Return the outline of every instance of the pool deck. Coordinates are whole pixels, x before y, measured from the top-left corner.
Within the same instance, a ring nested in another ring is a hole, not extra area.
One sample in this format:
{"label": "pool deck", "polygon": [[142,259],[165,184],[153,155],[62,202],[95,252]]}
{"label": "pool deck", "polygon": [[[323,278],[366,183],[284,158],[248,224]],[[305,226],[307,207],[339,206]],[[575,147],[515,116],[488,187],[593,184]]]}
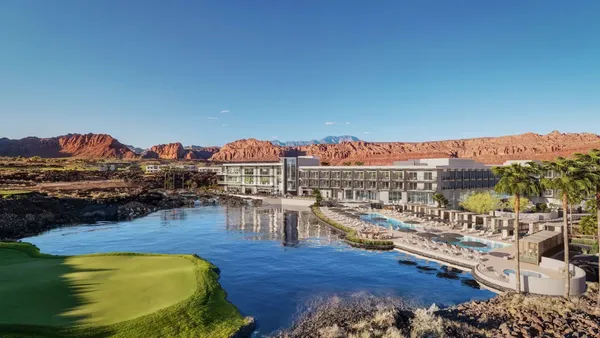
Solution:
{"label": "pool deck", "polygon": [[[436,229],[456,233],[486,241],[498,242],[511,245],[493,249],[486,253],[451,248],[442,244],[419,238],[412,233],[403,232],[395,230],[385,230],[393,235],[393,240],[396,250],[451,266],[470,271],[475,279],[484,287],[498,293],[514,290],[516,283],[515,277],[511,278],[503,271],[507,269],[516,270],[513,243],[496,238],[482,237],[475,233],[446,226],[435,225],[425,220],[420,220],[420,224],[412,224],[418,232],[427,232],[427,230]],[[520,261],[520,269],[541,273],[547,277],[541,280],[564,281],[564,276],[555,269],[544,268],[534,264],[527,263]],[[383,215],[387,218],[402,222],[413,219],[402,215],[393,214],[380,210],[371,212]],[[358,230],[359,226],[349,219],[344,225]],[[522,279],[521,288],[525,291],[533,292],[526,287],[527,279]],[[332,214],[328,208],[321,208],[327,213]]]}

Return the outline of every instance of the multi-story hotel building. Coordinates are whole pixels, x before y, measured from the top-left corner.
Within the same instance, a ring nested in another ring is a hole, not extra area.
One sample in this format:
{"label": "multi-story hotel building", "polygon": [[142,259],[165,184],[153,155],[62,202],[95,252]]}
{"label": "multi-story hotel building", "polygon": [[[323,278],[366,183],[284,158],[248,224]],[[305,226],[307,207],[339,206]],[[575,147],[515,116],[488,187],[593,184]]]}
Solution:
{"label": "multi-story hotel building", "polygon": [[433,195],[438,192],[443,193],[450,202],[451,206],[456,207],[463,196],[468,193],[478,190],[491,190],[497,182],[489,166],[467,159],[443,158],[445,159],[426,159],[395,162],[392,166],[300,166],[299,171],[299,195],[306,195],[311,194],[313,189],[319,189],[325,199],[352,201],[379,201],[385,203],[413,203],[434,204]]}
{"label": "multi-story hotel building", "polygon": [[318,166],[320,162],[319,158],[311,156],[300,156],[296,157],[282,157],[279,162],[233,163],[223,164],[219,180],[219,184],[223,186],[225,191],[237,193],[256,193],[285,194],[298,195],[298,186],[299,182],[298,175],[298,168],[304,166]]}

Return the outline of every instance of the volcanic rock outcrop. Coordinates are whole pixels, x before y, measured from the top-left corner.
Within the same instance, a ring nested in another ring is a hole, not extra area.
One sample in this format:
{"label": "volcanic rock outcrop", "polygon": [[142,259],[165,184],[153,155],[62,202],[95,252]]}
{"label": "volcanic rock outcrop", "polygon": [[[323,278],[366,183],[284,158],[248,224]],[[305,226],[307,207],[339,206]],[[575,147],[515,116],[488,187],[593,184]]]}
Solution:
{"label": "volcanic rock outcrop", "polygon": [[0,156],[18,156],[29,157],[38,156],[46,158],[72,157],[85,158],[135,158],[136,154],[120,142],[109,135],[103,134],[67,134],[67,135],[49,138],[43,138],[31,137],[15,140],[4,138],[0,138]]}

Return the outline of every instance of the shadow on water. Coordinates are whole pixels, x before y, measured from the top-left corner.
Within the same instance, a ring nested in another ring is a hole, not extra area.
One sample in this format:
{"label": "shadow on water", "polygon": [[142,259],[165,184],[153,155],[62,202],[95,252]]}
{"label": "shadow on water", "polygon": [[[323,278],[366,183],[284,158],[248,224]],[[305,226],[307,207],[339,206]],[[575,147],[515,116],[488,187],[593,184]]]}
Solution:
{"label": "shadow on water", "polygon": [[411,260],[401,259],[397,262],[399,262],[399,264],[404,265],[414,266],[417,265],[417,262]]}
{"label": "shadow on water", "polygon": [[[4,332],[19,336],[39,335],[44,336],[69,336],[71,329],[80,327],[92,317],[80,314],[82,309],[91,304],[89,294],[98,290],[99,284],[78,280],[79,276],[110,271],[112,269],[89,269],[81,268],[69,262],[69,257],[43,258],[36,258],[30,257],[19,251],[10,249],[0,249],[0,337]],[[103,328],[89,334],[94,337],[105,337],[114,334],[111,330]]]}

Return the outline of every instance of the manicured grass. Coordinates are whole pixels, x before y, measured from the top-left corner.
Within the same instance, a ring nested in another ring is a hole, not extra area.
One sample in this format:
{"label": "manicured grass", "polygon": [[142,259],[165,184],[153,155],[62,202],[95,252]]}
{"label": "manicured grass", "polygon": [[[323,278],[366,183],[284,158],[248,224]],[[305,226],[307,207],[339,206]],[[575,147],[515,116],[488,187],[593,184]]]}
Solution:
{"label": "manicured grass", "polygon": [[218,276],[212,264],[191,255],[151,255],[118,253],[75,256],[55,256],[40,254],[36,247],[26,243],[0,243],[0,337],[15,337],[29,336],[42,337],[103,337],[110,336],[133,337],[227,337],[245,324],[245,320],[234,306],[225,299],[225,293],[218,283]]}
{"label": "manicured grass", "polygon": [[7,198],[14,195],[18,195],[27,194],[31,193],[31,191],[25,190],[0,190],[0,198]]}

